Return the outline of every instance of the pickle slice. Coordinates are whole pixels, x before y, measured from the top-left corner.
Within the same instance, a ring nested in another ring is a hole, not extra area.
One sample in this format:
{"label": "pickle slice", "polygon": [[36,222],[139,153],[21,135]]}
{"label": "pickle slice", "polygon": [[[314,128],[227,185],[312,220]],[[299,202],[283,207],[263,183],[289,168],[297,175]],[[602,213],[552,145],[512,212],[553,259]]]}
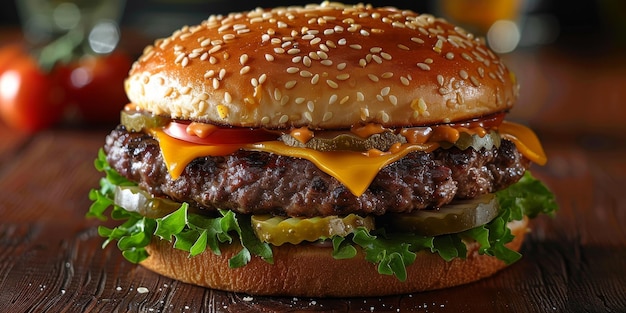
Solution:
{"label": "pickle slice", "polygon": [[292,218],[267,215],[252,215],[251,219],[253,228],[258,238],[262,241],[277,246],[279,246],[285,243],[297,244],[303,241],[308,241],[312,242],[334,236],[346,236],[354,231],[357,227],[364,227],[370,230],[374,228],[374,219],[371,217],[363,217],[351,214],[344,217],[334,216],[306,218],[290,217]]}
{"label": "pickle slice", "polygon": [[494,219],[498,214],[499,208],[497,200],[494,194],[487,194],[475,199],[467,200],[458,200],[446,205],[439,209],[427,210],[420,210],[407,214],[388,214],[380,218],[382,223],[387,227],[403,231],[411,232],[422,235],[430,236],[434,236],[446,234],[457,233],[483,225]]}
{"label": "pickle slice", "polygon": [[499,134],[495,131],[491,131],[481,138],[478,134],[471,135],[462,131],[459,135],[459,139],[454,143],[442,142],[440,143],[443,148],[449,148],[455,146],[462,150],[465,150],[470,147],[477,151],[483,148],[489,150],[494,147],[498,148],[501,143],[501,138]]}
{"label": "pickle slice", "polygon": [[119,206],[131,212],[136,212],[143,216],[150,218],[159,218],[171,213],[180,208],[181,204],[166,198],[155,198],[145,191],[136,186],[116,186],[114,200],[114,204]]}
{"label": "pickle slice", "polygon": [[322,151],[337,151],[341,150],[348,151],[366,151],[372,149],[377,149],[383,151],[388,151],[391,146],[396,143],[406,143],[406,138],[400,135],[388,131],[377,134],[374,134],[365,139],[351,133],[341,133],[330,137],[326,137],[321,134],[312,138],[307,143],[302,143],[288,134],[282,135],[280,139],[282,141],[287,145],[296,147],[307,148]]}
{"label": "pickle slice", "polygon": [[165,117],[149,114],[138,111],[129,111],[123,110],[120,117],[121,123],[128,131],[137,132],[142,131],[143,129],[160,127],[169,124],[170,119]]}

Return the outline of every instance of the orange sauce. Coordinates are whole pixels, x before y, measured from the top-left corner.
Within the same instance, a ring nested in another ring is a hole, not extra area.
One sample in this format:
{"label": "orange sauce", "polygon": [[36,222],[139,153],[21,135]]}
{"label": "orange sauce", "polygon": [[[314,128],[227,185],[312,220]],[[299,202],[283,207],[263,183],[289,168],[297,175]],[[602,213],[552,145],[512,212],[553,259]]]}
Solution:
{"label": "orange sauce", "polygon": [[290,135],[301,143],[306,144],[310,139],[314,137],[314,132],[310,130],[306,127],[300,127],[302,128],[298,128],[291,130]]}
{"label": "orange sauce", "polygon": [[205,138],[218,129],[218,126],[210,124],[192,122],[187,126],[186,130],[187,134],[196,136],[200,138]]}

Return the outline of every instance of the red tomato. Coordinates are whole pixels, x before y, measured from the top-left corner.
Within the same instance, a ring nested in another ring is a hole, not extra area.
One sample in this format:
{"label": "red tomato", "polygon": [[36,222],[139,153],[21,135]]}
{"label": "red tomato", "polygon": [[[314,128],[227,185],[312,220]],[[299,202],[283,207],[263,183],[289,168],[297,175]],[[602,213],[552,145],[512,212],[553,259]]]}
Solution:
{"label": "red tomato", "polygon": [[173,137],[182,140],[198,144],[206,145],[229,144],[240,144],[251,143],[274,140],[279,136],[276,132],[269,131],[264,129],[246,128],[215,127],[207,136],[202,138],[197,136],[188,134],[187,129],[188,123],[172,121],[164,128],[164,132]]}
{"label": "red tomato", "polygon": [[69,65],[71,71],[66,79],[66,88],[69,94],[68,96],[70,101],[77,105],[78,111],[82,119],[87,122],[106,123],[119,122],[120,112],[129,101],[126,95],[124,87],[124,81],[127,76],[132,63],[128,55],[121,52],[116,52],[105,56],[86,56],[75,62]]}
{"label": "red tomato", "polygon": [[16,58],[24,56],[26,52],[25,51],[23,46],[19,44],[8,44],[0,47],[0,74],[2,74],[6,69]]}
{"label": "red tomato", "polygon": [[34,58],[24,55],[13,59],[11,63],[0,76],[0,115],[6,124],[16,129],[28,132],[35,132],[49,127],[60,121],[65,109],[65,93],[62,87],[56,84],[46,73],[42,72]]}

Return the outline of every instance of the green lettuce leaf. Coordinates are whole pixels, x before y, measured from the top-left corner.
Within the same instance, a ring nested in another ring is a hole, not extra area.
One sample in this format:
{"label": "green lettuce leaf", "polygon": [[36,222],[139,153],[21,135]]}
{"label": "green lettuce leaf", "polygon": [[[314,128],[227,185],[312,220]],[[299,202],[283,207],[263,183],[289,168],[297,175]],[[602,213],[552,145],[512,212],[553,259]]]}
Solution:
{"label": "green lettuce leaf", "polygon": [[[271,246],[260,241],[255,235],[249,216],[239,214],[226,210],[219,210],[221,216],[211,217],[190,213],[187,203],[182,203],[179,209],[161,218],[152,219],[125,210],[113,203],[115,186],[131,186],[136,184],[127,180],[108,165],[106,156],[101,149],[94,164],[97,169],[105,173],[105,177],[100,181],[100,190],[91,190],[89,197],[93,202],[86,217],[107,220],[107,215],[121,222],[119,226],[112,228],[100,226],[98,230],[100,236],[105,238],[103,248],[115,240],[125,259],[137,264],[149,256],[145,249],[153,235],[172,242],[175,248],[189,252],[190,257],[209,251],[220,256],[220,245],[238,241],[242,250],[228,261],[231,267],[245,266],[255,255],[269,263],[273,263],[273,256]],[[359,248],[363,251],[367,261],[376,264],[379,272],[384,275],[393,275],[403,282],[407,276],[406,268],[414,262],[419,251],[426,251],[437,254],[446,261],[456,258],[465,258],[467,254],[466,242],[476,242],[480,245],[478,253],[497,257],[507,263],[513,263],[522,256],[518,253],[509,249],[505,245],[513,240],[513,236],[506,225],[510,221],[522,219],[524,215],[534,217],[540,214],[553,215],[558,208],[553,195],[542,183],[527,172],[519,182],[502,191],[495,193],[501,208],[498,217],[485,225],[459,233],[433,237],[406,233],[400,233],[385,229],[368,230],[364,228],[357,228],[354,233],[346,237],[332,236],[333,258],[344,259],[355,257]]]}

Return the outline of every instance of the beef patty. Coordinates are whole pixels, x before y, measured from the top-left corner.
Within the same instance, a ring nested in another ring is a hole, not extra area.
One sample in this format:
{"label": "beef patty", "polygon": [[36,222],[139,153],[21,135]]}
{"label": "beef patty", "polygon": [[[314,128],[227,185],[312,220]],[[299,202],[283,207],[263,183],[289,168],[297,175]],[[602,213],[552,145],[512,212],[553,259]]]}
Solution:
{"label": "beef patty", "polygon": [[208,210],[226,209],[245,214],[258,214],[269,213],[288,216],[309,216],[343,215],[351,213],[362,215],[379,215],[389,212],[409,212],[413,210],[438,207],[450,202],[454,198],[471,198],[503,189],[518,181],[530,165],[530,161],[523,157],[512,142],[503,139],[499,148],[477,151],[471,148],[464,150],[456,148],[438,149],[431,153],[421,152],[412,152],[381,170],[366,191],[359,197],[355,196],[338,180],[320,170],[311,161],[263,152],[240,150],[228,156],[206,157],[198,158],[188,164],[179,179],[173,180],[168,173],[157,141],[148,134],[128,132],[120,125],[107,136],[104,148],[110,165],[124,177],[139,184],[145,190],[158,197],[166,197]]}

